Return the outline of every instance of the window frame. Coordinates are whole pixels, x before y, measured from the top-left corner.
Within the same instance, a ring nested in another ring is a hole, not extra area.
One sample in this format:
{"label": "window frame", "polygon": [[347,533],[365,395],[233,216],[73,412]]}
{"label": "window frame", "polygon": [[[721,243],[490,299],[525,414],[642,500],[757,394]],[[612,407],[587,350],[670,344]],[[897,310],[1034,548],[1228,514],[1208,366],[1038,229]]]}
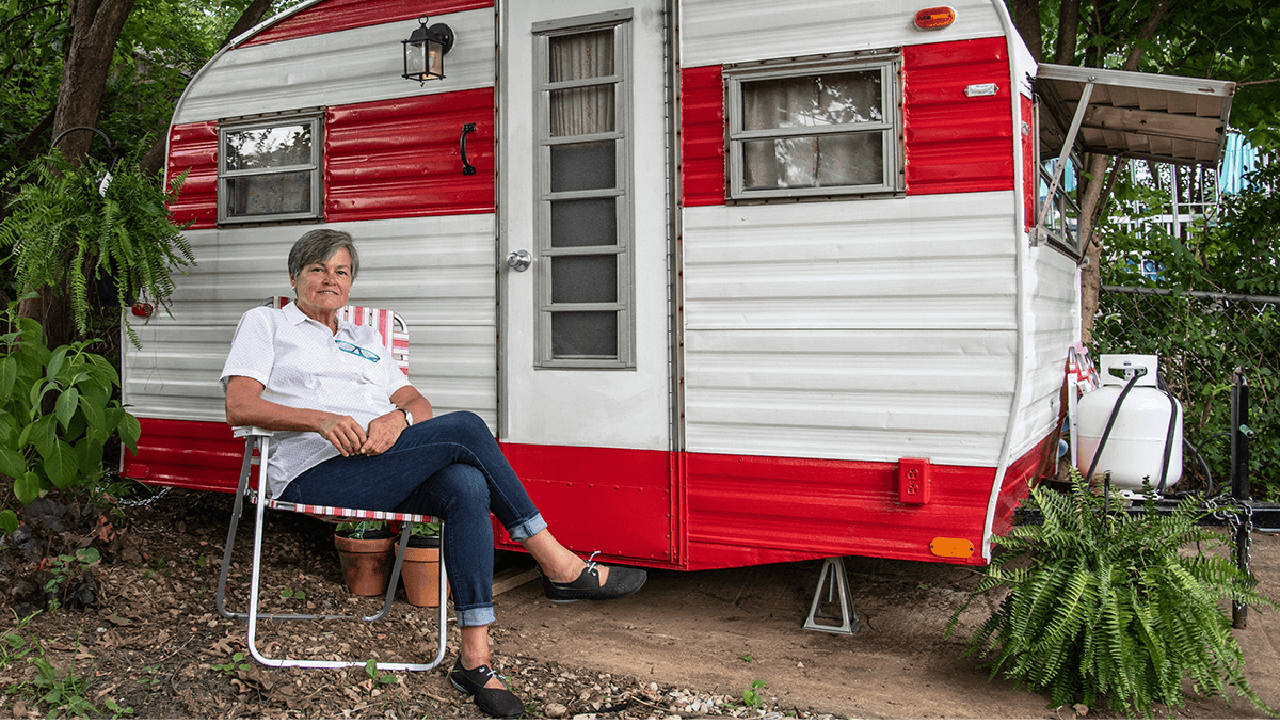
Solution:
{"label": "window frame", "polygon": [[[1042,225],[1040,221],[1046,201],[1042,194],[1051,184],[1053,174],[1046,161],[1056,162],[1059,152],[1050,152],[1046,158],[1044,151],[1046,140],[1055,139],[1060,150],[1061,141],[1065,136],[1063,129],[1051,120],[1049,126],[1043,125],[1046,114],[1041,112],[1042,108],[1040,99],[1036,98],[1033,104],[1033,135],[1035,139],[1033,161],[1035,177],[1033,186],[1034,206],[1034,216],[1031,223],[1031,245],[1037,245],[1042,242],[1078,262],[1084,258],[1085,252],[1079,232],[1079,204],[1076,196],[1080,191],[1081,159],[1074,148],[1068,154],[1069,168],[1063,171],[1074,173],[1075,189],[1074,193],[1065,190],[1061,179],[1052,198],[1046,198],[1054,206],[1045,219],[1050,225]],[[1074,231],[1068,226],[1068,217],[1075,217],[1076,223]]]}
{"label": "window frame", "polygon": [[[902,115],[903,95],[902,59],[899,48],[809,58],[783,59],[723,66],[726,122],[726,202],[817,200],[837,200],[855,197],[889,197],[901,195],[905,190],[905,146]],[[744,131],[743,84],[757,81],[788,79],[879,68],[881,75],[881,111],[884,121],[838,125]],[[753,190],[743,188],[744,142],[780,138],[851,134],[879,133],[882,138],[882,183],[840,186],[824,186]]]}
{"label": "window frame", "polygon": [[[217,185],[218,225],[267,224],[281,222],[319,220],[323,218],[323,110],[317,109],[305,112],[224,120],[218,122],[218,187]],[[257,168],[241,170],[228,170],[226,166],[228,156],[228,135],[238,132],[304,124],[309,124],[312,138],[309,163],[268,168]],[[229,216],[228,202],[231,196],[228,182],[240,178],[299,172],[307,170],[311,175],[309,204],[311,211],[243,216]]]}
{"label": "window frame", "polygon": [[[538,22],[533,25],[535,137],[535,171],[534,266],[542,269],[535,276],[534,369],[634,370],[636,366],[636,314],[634,269],[634,133],[631,85],[635,82],[632,55],[632,10],[626,9],[585,16]],[[615,245],[568,246],[552,247],[551,215],[553,201],[614,198],[616,217]],[[614,130],[578,135],[552,135],[550,121],[551,91],[608,84],[614,86]],[[614,142],[614,188],[586,190],[551,191],[551,147],[609,140]],[[552,266],[558,257],[596,257],[609,255],[616,258],[616,295],[613,303],[555,303],[552,299]],[[550,39],[594,32],[613,30],[613,74],[582,80],[549,82]],[[554,354],[552,319],[556,313],[605,311],[615,312],[617,355],[559,357]]]}

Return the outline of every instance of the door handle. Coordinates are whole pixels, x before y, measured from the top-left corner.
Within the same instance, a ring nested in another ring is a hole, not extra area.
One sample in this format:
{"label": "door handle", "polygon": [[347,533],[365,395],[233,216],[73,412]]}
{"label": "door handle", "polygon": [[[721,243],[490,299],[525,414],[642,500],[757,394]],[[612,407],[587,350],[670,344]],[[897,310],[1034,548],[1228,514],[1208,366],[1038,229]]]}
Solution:
{"label": "door handle", "polygon": [[532,261],[530,253],[525,249],[511,251],[507,257],[507,265],[516,272],[523,272],[528,269]]}
{"label": "door handle", "polygon": [[463,166],[463,175],[476,175],[476,167],[470,164],[467,159],[467,135],[472,132],[476,131],[476,123],[465,123],[463,126],[460,141],[460,153]]}

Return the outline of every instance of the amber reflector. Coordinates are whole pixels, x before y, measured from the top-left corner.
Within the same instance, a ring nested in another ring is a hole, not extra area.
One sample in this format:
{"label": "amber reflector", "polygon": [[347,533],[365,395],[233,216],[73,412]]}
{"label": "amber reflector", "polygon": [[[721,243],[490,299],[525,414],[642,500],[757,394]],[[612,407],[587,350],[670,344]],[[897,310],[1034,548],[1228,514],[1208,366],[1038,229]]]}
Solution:
{"label": "amber reflector", "polygon": [[964,538],[957,538],[935,537],[930,544],[930,551],[936,556],[948,558],[968,558],[973,555],[975,548],[972,542]]}
{"label": "amber reflector", "polygon": [[928,30],[939,29],[951,25],[956,20],[956,11],[948,6],[926,8],[916,12],[915,19],[915,24],[918,28]]}

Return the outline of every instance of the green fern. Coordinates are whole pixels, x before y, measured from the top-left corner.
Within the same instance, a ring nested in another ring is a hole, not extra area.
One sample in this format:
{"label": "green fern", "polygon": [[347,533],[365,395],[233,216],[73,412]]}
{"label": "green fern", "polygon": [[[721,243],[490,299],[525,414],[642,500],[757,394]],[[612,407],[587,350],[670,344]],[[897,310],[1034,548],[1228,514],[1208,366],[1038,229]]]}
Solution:
{"label": "green fern", "polygon": [[[108,169],[90,158],[83,167],[72,166],[56,152],[6,175],[4,187],[22,183],[7,203],[9,214],[0,224],[0,248],[9,248],[16,279],[23,292],[44,287],[65,287],[71,314],[81,335],[87,332],[90,304],[89,287],[104,275],[115,279],[117,300],[122,308],[136,302],[150,301],[168,311],[175,286],[170,273],[195,262],[192,252],[179,227],[170,222],[167,206],[175,197],[186,175],[175,178],[169,192],[139,171],[135,158],[127,158],[118,163],[104,194],[99,186]],[[141,345],[127,314],[123,315],[128,336],[135,346]]]}
{"label": "green fern", "polygon": [[[1091,489],[1073,470],[1071,492],[1066,495],[1041,486],[1033,489],[1029,504],[1040,511],[1044,524],[1016,527],[995,542],[1006,549],[987,568],[976,590],[948,622],[947,637],[954,632],[961,614],[977,596],[1004,585],[1009,591],[997,611],[984,621],[970,638],[966,654],[983,658],[993,678],[1001,674],[1015,681],[1017,688],[1048,693],[1053,706],[1081,702],[1091,707],[1104,698],[1113,711],[1152,717],[1154,706],[1183,707],[1183,678],[1191,679],[1193,693],[1227,696],[1228,685],[1268,714],[1277,715],[1249,686],[1243,674],[1244,657],[1231,632],[1231,620],[1221,608],[1224,599],[1266,609],[1277,606],[1256,591],[1254,580],[1227,557],[1203,552],[1218,547],[1229,547],[1222,535],[1197,524],[1208,512],[1190,497],[1164,515],[1150,499],[1138,513],[1123,510],[1118,496],[1108,500]],[[1185,558],[1178,552],[1194,543],[1201,551]]]}

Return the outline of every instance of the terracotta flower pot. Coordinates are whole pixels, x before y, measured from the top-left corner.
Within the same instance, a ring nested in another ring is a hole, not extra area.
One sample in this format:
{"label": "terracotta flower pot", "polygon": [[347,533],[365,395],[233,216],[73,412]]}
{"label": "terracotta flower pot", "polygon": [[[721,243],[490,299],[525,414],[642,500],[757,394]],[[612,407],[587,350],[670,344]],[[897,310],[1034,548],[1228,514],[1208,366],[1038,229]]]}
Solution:
{"label": "terracotta flower pot", "polygon": [[367,536],[363,539],[335,535],[334,540],[347,584],[352,593],[359,596],[376,596],[386,592],[389,574],[394,560],[395,537],[387,533],[386,537],[371,538]]}
{"label": "terracotta flower pot", "polygon": [[421,538],[410,538],[401,569],[401,576],[408,601],[415,607],[438,607],[439,593],[439,537]]}

